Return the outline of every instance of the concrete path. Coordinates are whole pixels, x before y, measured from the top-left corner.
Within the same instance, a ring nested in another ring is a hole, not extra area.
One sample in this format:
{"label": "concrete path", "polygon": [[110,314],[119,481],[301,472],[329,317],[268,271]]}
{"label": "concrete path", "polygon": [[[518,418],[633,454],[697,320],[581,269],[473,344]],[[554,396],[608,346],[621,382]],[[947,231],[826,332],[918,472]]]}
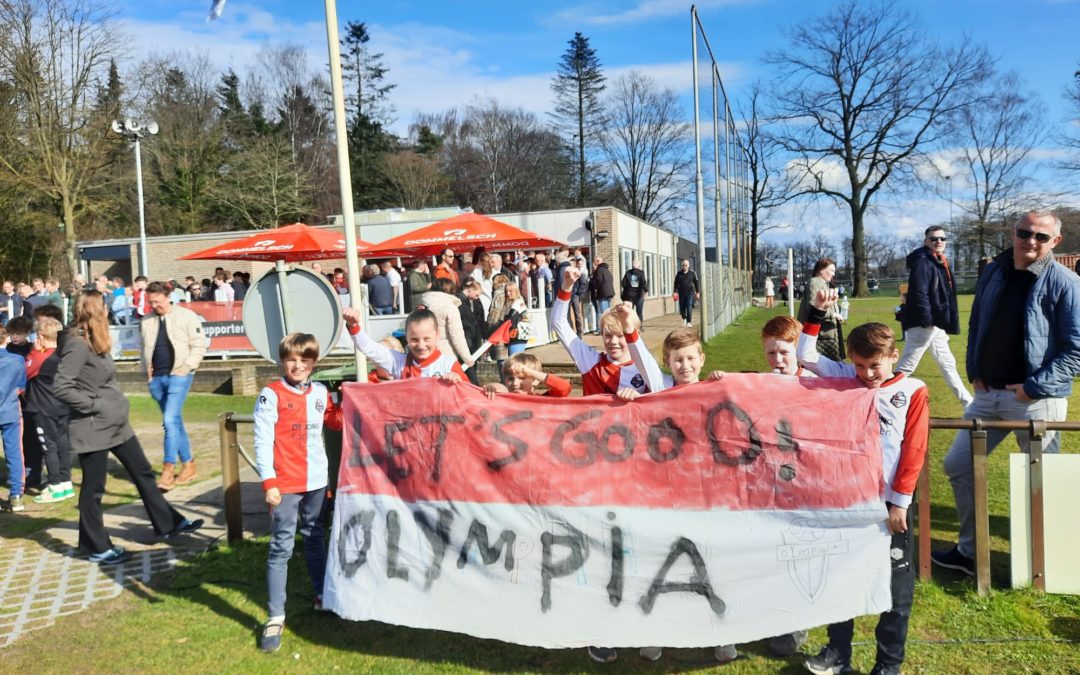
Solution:
{"label": "concrete path", "polygon": [[[133,552],[133,558],[123,565],[107,567],[88,562],[77,554],[78,530],[77,521],[65,521],[26,538],[10,539],[0,537],[0,650],[37,629],[52,625],[58,618],[86,610],[96,603],[115,598],[127,588],[147,583],[154,576],[171,570],[185,559],[206,550],[226,536],[220,475],[169,491],[167,498],[190,519],[202,518],[207,522],[198,532],[167,543],[154,534],[140,501],[106,510],[105,525],[115,543]],[[268,512],[255,472],[241,461],[242,496],[245,536],[259,536],[267,533],[269,525]],[[642,332],[647,346],[658,355],[664,338],[672,330],[683,325],[677,314],[647,319]],[[530,350],[549,368],[574,368],[570,357],[558,342]],[[586,342],[602,351],[601,338],[597,335],[586,335]],[[110,470],[110,481],[124,480]],[[16,518],[23,514],[5,513],[3,518]],[[33,515],[48,516],[47,511],[41,510]]]}

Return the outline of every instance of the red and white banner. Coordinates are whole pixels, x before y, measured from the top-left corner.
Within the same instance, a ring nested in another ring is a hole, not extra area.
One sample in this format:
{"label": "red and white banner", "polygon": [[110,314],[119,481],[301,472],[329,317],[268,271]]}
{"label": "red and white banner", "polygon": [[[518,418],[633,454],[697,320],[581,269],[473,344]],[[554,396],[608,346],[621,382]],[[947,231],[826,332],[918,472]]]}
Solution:
{"label": "red and white banner", "polygon": [[836,380],[786,378],[773,375],[728,375],[720,382],[682,387],[627,403],[604,396],[564,399],[502,395],[489,402],[476,387],[423,380],[345,386],[345,431],[324,604],[343,617],[452,631],[523,644],[557,648],[591,645],[695,647],[744,642],[889,609],[890,575],[875,392]]}

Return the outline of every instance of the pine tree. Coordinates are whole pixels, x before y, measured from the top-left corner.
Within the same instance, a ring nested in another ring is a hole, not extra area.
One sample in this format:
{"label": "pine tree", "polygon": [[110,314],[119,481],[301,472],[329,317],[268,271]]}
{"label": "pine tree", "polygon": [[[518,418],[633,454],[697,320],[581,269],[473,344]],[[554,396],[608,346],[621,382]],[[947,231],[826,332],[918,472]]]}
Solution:
{"label": "pine tree", "polygon": [[602,181],[598,175],[590,176],[592,171],[587,162],[587,147],[592,145],[602,128],[603,114],[601,95],[605,88],[605,77],[602,72],[600,62],[587,37],[577,31],[557,67],[557,73],[551,84],[555,97],[555,109],[552,115],[554,125],[565,144],[576,151],[576,164],[574,168],[576,188],[575,203],[579,206],[585,206]]}

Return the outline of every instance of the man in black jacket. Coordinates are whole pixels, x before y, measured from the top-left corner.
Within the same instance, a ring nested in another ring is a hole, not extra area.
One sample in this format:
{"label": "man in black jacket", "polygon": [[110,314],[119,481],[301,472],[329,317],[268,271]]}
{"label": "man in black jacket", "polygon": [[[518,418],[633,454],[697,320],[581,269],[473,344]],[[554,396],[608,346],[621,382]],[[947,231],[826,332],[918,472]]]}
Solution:
{"label": "man in black jacket", "polygon": [[689,260],[685,259],[681,261],[680,270],[676,275],[674,280],[673,291],[679,306],[679,310],[686,326],[691,327],[695,300],[700,298],[700,291],[698,278],[695,272],[691,270]]}
{"label": "man in black jacket", "polygon": [[608,310],[615,293],[614,288],[613,276],[608,266],[601,257],[594,257],[594,269],[589,281],[589,288],[598,319],[602,314]]}
{"label": "man in black jacket", "polygon": [[[475,352],[483,343],[487,336],[487,330],[486,317],[480,297],[482,290],[480,282],[471,277],[465,280],[462,291],[457,295],[461,302],[459,310],[467,345],[471,352]],[[466,370],[466,373],[473,384],[479,386],[477,367],[475,364]]]}
{"label": "man in black jacket", "polygon": [[965,407],[974,399],[958,373],[955,359],[949,347],[948,335],[960,333],[955,281],[945,255],[947,238],[943,227],[931,226],[925,232],[924,245],[908,255],[907,264],[910,271],[908,290],[901,320],[905,338],[904,350],[895,367],[898,372],[913,373],[927,349],[937,363],[948,386]]}
{"label": "man in black jacket", "polygon": [[632,303],[635,307],[637,313],[640,320],[644,321],[643,310],[644,302],[649,290],[648,281],[645,274],[640,268],[638,259],[634,258],[631,262],[631,268],[623,275],[621,282],[621,300]]}

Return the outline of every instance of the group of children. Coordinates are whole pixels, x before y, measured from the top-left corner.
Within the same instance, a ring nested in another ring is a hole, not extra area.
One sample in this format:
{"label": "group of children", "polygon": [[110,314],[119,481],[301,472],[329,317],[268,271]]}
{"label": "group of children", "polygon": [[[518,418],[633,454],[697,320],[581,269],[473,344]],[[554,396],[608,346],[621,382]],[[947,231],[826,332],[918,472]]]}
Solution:
{"label": "group of children", "polygon": [[35,307],[33,317],[21,316],[12,319],[0,332],[0,428],[8,480],[9,495],[5,510],[17,513],[25,510],[24,495],[33,493],[35,503],[45,504],[58,502],[73,498],[75,494],[71,478],[71,462],[68,433],[68,409],[53,394],[53,384],[59,361],[57,340],[63,328],[63,311],[51,303]]}
{"label": "group of children", "polygon": [[[891,329],[875,322],[854,328],[846,340],[852,364],[837,363],[817,354],[815,339],[826,311],[837,302],[836,291],[822,291],[815,299],[805,326],[787,316],[774,317],[761,329],[762,347],[771,371],[782,376],[855,378],[866,387],[878,390],[883,452],[884,482],[891,546],[893,608],[878,619],[875,675],[900,672],[914,586],[908,507],[926,451],[929,417],[926,385],[891,369],[899,356]],[[328,480],[320,436],[322,419],[340,425],[340,415],[323,386],[309,381],[319,350],[312,336],[293,334],[281,342],[282,380],[264,389],[256,406],[256,460],[273,516],[268,574],[271,613],[259,643],[265,652],[279,649],[284,620],[285,568],[299,520],[314,591],[316,608],[320,608],[325,559],[317,517]],[[567,267],[550,313],[554,331],[580,371],[584,395],[609,394],[626,401],[673,387],[692,385],[700,380],[706,357],[697,331],[687,328],[674,329],[663,342],[663,359],[671,375],[665,375],[640,338],[640,321],[633,307],[626,302],[609,309],[599,318],[603,350],[594,349],[577,336],[566,317],[579,270]],[[357,348],[376,364],[377,380],[433,377],[452,384],[467,379],[457,359],[438,350],[439,332],[435,316],[425,308],[414,311],[407,318],[405,352],[375,341],[360,329],[360,312],[347,308],[343,318]],[[522,352],[507,360],[503,368],[504,384],[489,384],[483,389],[489,398],[501,393],[563,397],[570,394],[570,383],[544,371],[540,360]],[[854,619],[828,626],[829,643],[804,664],[813,673],[851,673],[851,647]],[[771,639],[770,650],[779,655],[792,656],[807,638],[804,630]],[[592,659],[608,663],[618,656],[613,648],[589,647]],[[716,658],[723,663],[738,657],[734,645],[715,647]],[[654,661],[662,657],[662,647],[645,647],[639,653]],[[722,370],[708,373],[707,380],[723,379]]]}

